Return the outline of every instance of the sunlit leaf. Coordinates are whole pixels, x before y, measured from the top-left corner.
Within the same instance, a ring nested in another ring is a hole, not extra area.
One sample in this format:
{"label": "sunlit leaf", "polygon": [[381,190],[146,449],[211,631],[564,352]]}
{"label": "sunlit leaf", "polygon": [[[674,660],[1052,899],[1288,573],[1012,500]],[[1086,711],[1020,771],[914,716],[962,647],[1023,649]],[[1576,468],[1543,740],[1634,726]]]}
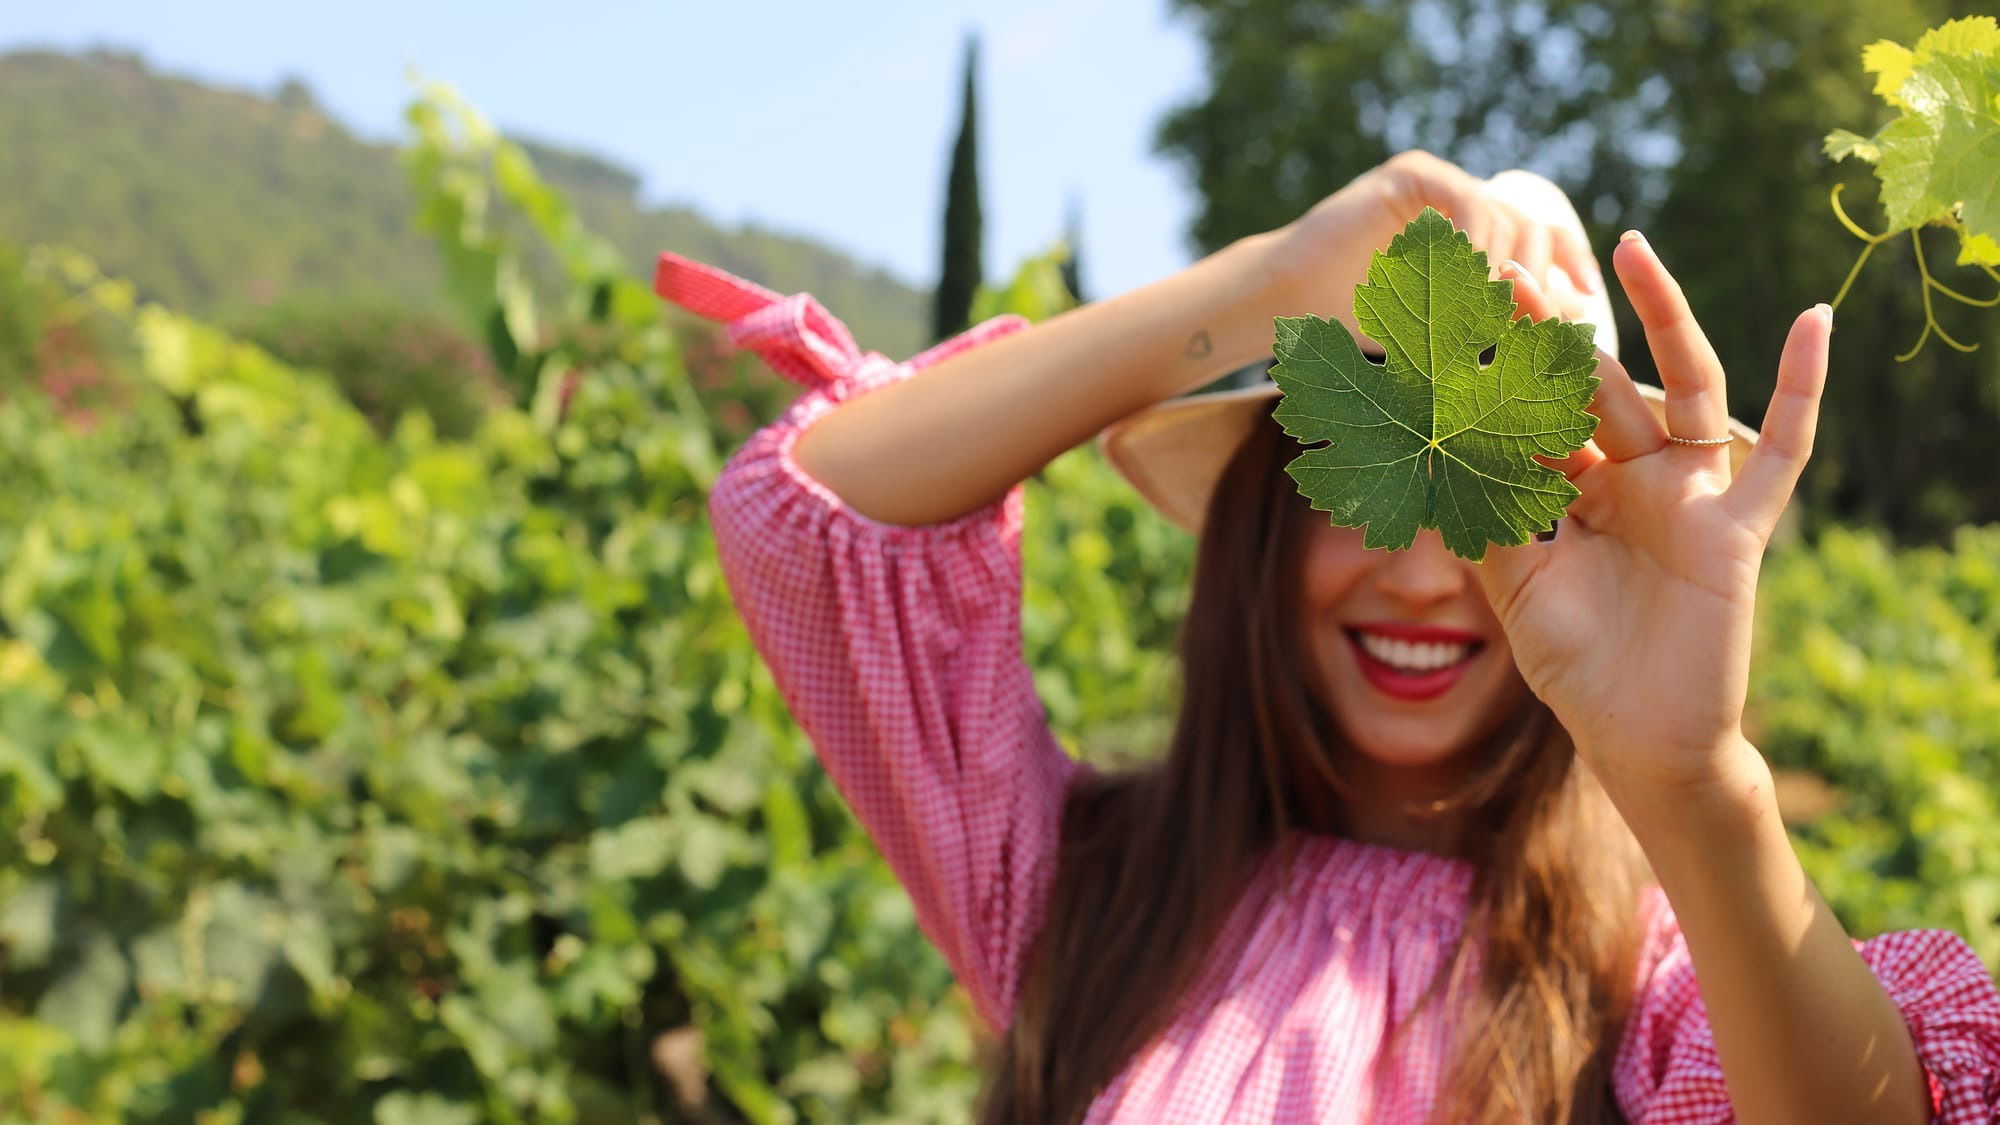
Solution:
{"label": "sunlit leaf", "polygon": [[[1371,261],[1367,282],[1356,290],[1354,312],[1361,329],[1385,348],[1385,363],[1369,361],[1344,325],[1314,317],[1278,318],[1274,377],[1284,394],[1274,416],[1292,436],[1313,445],[1287,468],[1305,495],[1339,525],[1367,528],[1366,547],[1407,548],[1421,528],[1437,529],[1450,550],[1471,560],[1483,557],[1488,543],[1521,544],[1562,516],[1577,489],[1534,457],[1561,457],[1581,447],[1595,429],[1595,418],[1583,410],[1597,385],[1589,326],[1512,319],[1511,285],[1488,280],[1486,258],[1438,212],[1428,208]],[[1480,353],[1495,347],[1492,364],[1481,365]]]}

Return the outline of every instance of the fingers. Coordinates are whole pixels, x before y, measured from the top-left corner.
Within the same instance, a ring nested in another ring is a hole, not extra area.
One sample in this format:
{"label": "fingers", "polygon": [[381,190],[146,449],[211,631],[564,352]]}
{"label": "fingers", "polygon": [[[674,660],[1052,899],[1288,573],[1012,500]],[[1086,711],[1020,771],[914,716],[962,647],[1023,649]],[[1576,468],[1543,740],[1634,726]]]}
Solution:
{"label": "fingers", "polygon": [[1568,272],[1560,266],[1552,263],[1548,268],[1543,287],[1555,301],[1565,321],[1589,321],[1595,324],[1595,319],[1590,314],[1589,302]]}
{"label": "fingers", "polygon": [[1558,185],[1542,176],[1518,168],[1502,172],[1484,181],[1484,195],[1496,205],[1512,209],[1523,237],[1510,256],[1530,267],[1545,287],[1552,285],[1548,268],[1559,265],[1575,283],[1580,294],[1591,295],[1603,292],[1603,280],[1573,203]]}
{"label": "fingers", "polygon": [[1516,228],[1516,249],[1513,257],[1515,261],[1526,267],[1532,276],[1547,283],[1551,276],[1549,270],[1552,260],[1553,232],[1548,226],[1524,219]]}
{"label": "fingers", "polygon": [[[1638,391],[1621,363],[1599,350],[1596,374],[1600,381],[1589,410],[1601,420],[1594,437],[1604,456],[1615,461],[1623,461],[1659,450],[1665,443],[1666,431]],[[1522,276],[1516,263],[1503,267],[1503,277],[1513,281],[1516,301],[1521,311],[1538,319],[1555,314],[1554,302],[1531,276]]]}
{"label": "fingers", "polygon": [[1513,257],[1517,240],[1515,218],[1503,208],[1490,206],[1478,208],[1486,225],[1489,267],[1497,277],[1500,265]]}
{"label": "fingers", "polygon": [[1426,204],[1437,208],[1465,232],[1475,247],[1486,249],[1491,246],[1491,223],[1487,208],[1481,205],[1480,190],[1483,183],[1451,162],[1424,151],[1412,149],[1396,154],[1377,169],[1393,210],[1406,222],[1416,216]]}
{"label": "fingers", "polygon": [[1724,497],[1724,503],[1734,516],[1768,539],[1791,496],[1813,445],[1820,399],[1826,376],[1832,316],[1829,306],[1821,304],[1801,314],[1793,324],[1780,358],[1776,386],[1766,413],[1762,433]]}
{"label": "fingers", "polygon": [[1575,282],[1580,291],[1589,294],[1601,293],[1605,287],[1600,268],[1582,231],[1573,226],[1559,226],[1554,228],[1553,259]]}
{"label": "fingers", "polygon": [[1537,321],[1560,316],[1561,311],[1554,297],[1536,279],[1525,263],[1509,260],[1499,265],[1499,278],[1512,282],[1517,316],[1528,316]]}
{"label": "fingers", "polygon": [[1450,199],[1451,211],[1447,213],[1463,228],[1475,248],[1489,249],[1495,246],[1498,240],[1506,237],[1506,232],[1497,229],[1496,217],[1489,208],[1482,206],[1477,191],[1477,182],[1467,176],[1454,180],[1454,188]]}
{"label": "fingers", "polygon": [[[1666,392],[1667,429],[1682,437],[1707,438],[1725,435],[1727,420],[1726,388],[1722,367],[1692,314],[1681,289],[1643,237],[1634,231],[1627,231],[1614,253],[1614,268],[1643,325]],[[1708,456],[1726,458],[1726,447],[1707,447]]]}

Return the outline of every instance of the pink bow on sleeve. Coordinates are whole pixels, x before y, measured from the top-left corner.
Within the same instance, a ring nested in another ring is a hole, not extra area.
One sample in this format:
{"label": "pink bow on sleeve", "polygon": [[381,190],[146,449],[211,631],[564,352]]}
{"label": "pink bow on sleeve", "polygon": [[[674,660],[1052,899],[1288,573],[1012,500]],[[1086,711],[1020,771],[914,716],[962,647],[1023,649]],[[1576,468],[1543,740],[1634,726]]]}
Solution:
{"label": "pink bow on sleeve", "polygon": [[[668,252],[660,254],[655,279],[655,291],[662,297],[708,319],[725,323],[731,345],[752,351],[783,376],[810,390],[852,378],[867,358],[846,326],[808,293],[785,296],[711,266]],[[1026,327],[1026,319],[1013,315],[994,317],[911,358],[906,367],[919,370],[957,353]]]}

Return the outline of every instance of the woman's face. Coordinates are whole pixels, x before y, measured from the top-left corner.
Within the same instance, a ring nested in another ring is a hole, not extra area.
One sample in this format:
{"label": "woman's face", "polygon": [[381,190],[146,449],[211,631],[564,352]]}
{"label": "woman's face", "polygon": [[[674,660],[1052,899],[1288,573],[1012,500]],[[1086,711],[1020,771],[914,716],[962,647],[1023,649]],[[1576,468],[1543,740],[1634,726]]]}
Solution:
{"label": "woman's face", "polygon": [[1519,705],[1527,690],[1515,667],[1505,634],[1487,602],[1472,564],[1447,552],[1436,532],[1422,531],[1411,548],[1399,551],[1364,550],[1361,530],[1330,526],[1321,513],[1313,513],[1303,558],[1302,596],[1309,623],[1307,642],[1319,692],[1351,746],[1375,765],[1422,775],[1457,774],[1470,762],[1462,755],[1495,730]]}

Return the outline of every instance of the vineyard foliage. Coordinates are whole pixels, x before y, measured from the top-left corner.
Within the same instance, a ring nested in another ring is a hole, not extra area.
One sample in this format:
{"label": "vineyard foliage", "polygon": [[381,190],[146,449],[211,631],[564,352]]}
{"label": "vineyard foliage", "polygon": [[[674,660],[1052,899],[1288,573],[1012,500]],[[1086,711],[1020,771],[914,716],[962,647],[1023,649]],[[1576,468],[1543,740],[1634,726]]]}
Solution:
{"label": "vineyard foliage", "polygon": [[1943,927],[1966,935],[1989,966],[2000,965],[2000,709],[2000,526],[1961,529],[1949,546],[1894,550],[1875,534],[1837,529],[1822,535],[1810,550],[1794,546],[1770,561],[1760,591],[1762,649],[1753,687],[1754,737],[1775,763],[1818,773],[1835,787],[1838,802],[1834,812],[1794,833],[1809,870],[1852,931],[1865,934],[1911,927]]}
{"label": "vineyard foliage", "polygon": [[[978,1030],[898,889],[814,762],[730,608],[702,509],[724,449],[655,298],[537,176],[530,160],[441,92],[414,107],[410,170],[458,305],[479,325],[502,396],[454,439],[414,412],[383,430],[324,377],[155,304],[75,256],[43,250],[19,268],[133,372],[118,407],[78,417],[51,395],[8,393],[0,412],[0,892],[0,1121],[17,1122],[315,1121],[426,1125],[481,1121],[960,1121],[977,1087]],[[1960,928],[1999,958],[1995,891],[1976,859],[2000,853],[1991,797],[2000,751],[2000,530],[1901,555],[1868,534],[1840,534],[1773,562],[1758,712],[1775,756],[1823,772],[1844,803],[1803,830],[1808,860],[1844,916],[1862,928],[1923,923]],[[1052,722],[1079,751],[1106,760],[1148,755],[1162,744],[1175,690],[1171,643],[1188,580],[1190,546],[1085,450],[1058,459],[1029,488],[1023,634]],[[569,281],[554,301],[520,284],[530,238]],[[1050,306],[1046,259],[1011,291]]]}
{"label": "vineyard foliage", "polygon": [[1874,92],[1899,114],[1870,138],[1839,129],[1827,136],[1822,149],[1837,160],[1853,154],[1873,165],[1883,187],[1882,200],[1890,234],[1932,223],[1953,227],[1960,236],[1959,265],[2000,266],[2000,158],[1991,151],[2000,134],[2000,21],[1983,15],[1950,21],[1928,31],[1910,48],[1886,39],[1873,43],[1862,52],[1862,69],[1875,76]]}

